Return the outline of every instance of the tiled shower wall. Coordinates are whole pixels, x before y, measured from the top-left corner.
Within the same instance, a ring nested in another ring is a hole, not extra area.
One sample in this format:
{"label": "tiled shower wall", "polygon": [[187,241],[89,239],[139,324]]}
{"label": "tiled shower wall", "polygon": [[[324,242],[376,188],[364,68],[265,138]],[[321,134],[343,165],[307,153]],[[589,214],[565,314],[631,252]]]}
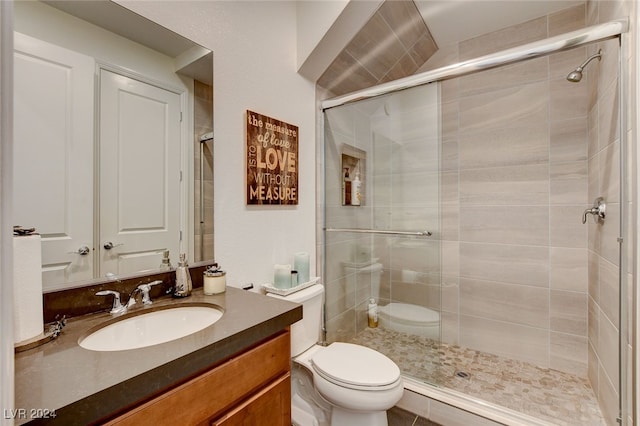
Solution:
{"label": "tiled shower wall", "polygon": [[[565,76],[586,58],[586,47],[443,82],[442,87],[443,115],[442,219],[443,233],[443,341],[586,376],[588,340],[587,336],[588,272],[587,226],[581,223],[581,214],[589,205],[587,152],[588,116],[588,85],[567,83]],[[583,27],[586,14],[585,6],[579,6],[458,44],[457,56],[460,61]]]}

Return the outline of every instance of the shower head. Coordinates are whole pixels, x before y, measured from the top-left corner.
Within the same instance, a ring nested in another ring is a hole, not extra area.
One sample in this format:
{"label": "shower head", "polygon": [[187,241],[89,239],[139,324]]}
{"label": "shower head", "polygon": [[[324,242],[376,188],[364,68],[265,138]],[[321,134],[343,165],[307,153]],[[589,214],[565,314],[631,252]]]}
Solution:
{"label": "shower head", "polygon": [[571,82],[580,82],[583,76],[582,72],[584,68],[591,61],[596,58],[601,61],[602,55],[602,50],[600,49],[597,53],[591,56],[583,63],[573,71],[566,76],[567,80]]}

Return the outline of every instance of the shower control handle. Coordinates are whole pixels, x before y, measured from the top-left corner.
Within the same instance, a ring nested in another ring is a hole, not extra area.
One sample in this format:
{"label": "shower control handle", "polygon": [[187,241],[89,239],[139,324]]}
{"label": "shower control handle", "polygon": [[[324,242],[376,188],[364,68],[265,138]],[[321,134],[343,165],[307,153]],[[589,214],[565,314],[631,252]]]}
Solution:
{"label": "shower control handle", "polygon": [[587,219],[587,215],[589,214],[593,215],[596,223],[598,223],[605,220],[606,205],[603,198],[599,196],[594,202],[593,207],[585,210],[582,217],[582,224],[586,224]]}

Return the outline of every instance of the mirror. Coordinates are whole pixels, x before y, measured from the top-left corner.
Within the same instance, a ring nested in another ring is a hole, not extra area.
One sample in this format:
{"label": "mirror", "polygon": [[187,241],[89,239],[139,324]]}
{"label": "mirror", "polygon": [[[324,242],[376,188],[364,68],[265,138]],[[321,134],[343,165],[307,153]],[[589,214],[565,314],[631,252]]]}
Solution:
{"label": "mirror", "polygon": [[181,252],[185,252],[190,263],[213,258],[213,172],[212,112],[213,56],[211,51],[111,1],[43,1],[21,0],[14,3],[15,52],[14,93],[14,219],[16,225],[35,228],[42,238],[43,290],[47,292],[86,285],[111,273],[123,278],[160,268],[167,249],[174,267]]}

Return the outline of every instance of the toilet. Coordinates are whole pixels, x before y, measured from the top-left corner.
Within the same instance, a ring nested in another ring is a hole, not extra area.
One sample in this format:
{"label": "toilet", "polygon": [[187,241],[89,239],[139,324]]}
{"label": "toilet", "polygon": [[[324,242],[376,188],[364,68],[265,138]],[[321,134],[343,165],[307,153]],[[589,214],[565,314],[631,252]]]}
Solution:
{"label": "toilet", "polygon": [[385,329],[401,332],[436,340],[440,340],[440,313],[426,307],[407,303],[392,302],[385,305],[381,304],[379,298],[381,279],[383,268],[382,263],[374,262],[363,262],[359,264],[343,262],[346,283],[349,288],[353,288],[357,283],[370,282],[370,297],[376,300],[380,305],[378,309],[379,326]]}
{"label": "toilet", "polygon": [[[302,290],[285,296],[268,293],[269,296],[303,304],[303,319],[291,326],[291,354],[293,362],[292,375],[292,420],[294,425],[307,426],[328,424],[332,426],[387,426],[386,411],[395,405],[403,396],[403,383],[399,367],[391,359],[376,351],[366,347],[349,343],[335,342],[325,347],[317,344],[320,332],[324,287],[319,283]],[[312,383],[305,386],[305,373]]]}

